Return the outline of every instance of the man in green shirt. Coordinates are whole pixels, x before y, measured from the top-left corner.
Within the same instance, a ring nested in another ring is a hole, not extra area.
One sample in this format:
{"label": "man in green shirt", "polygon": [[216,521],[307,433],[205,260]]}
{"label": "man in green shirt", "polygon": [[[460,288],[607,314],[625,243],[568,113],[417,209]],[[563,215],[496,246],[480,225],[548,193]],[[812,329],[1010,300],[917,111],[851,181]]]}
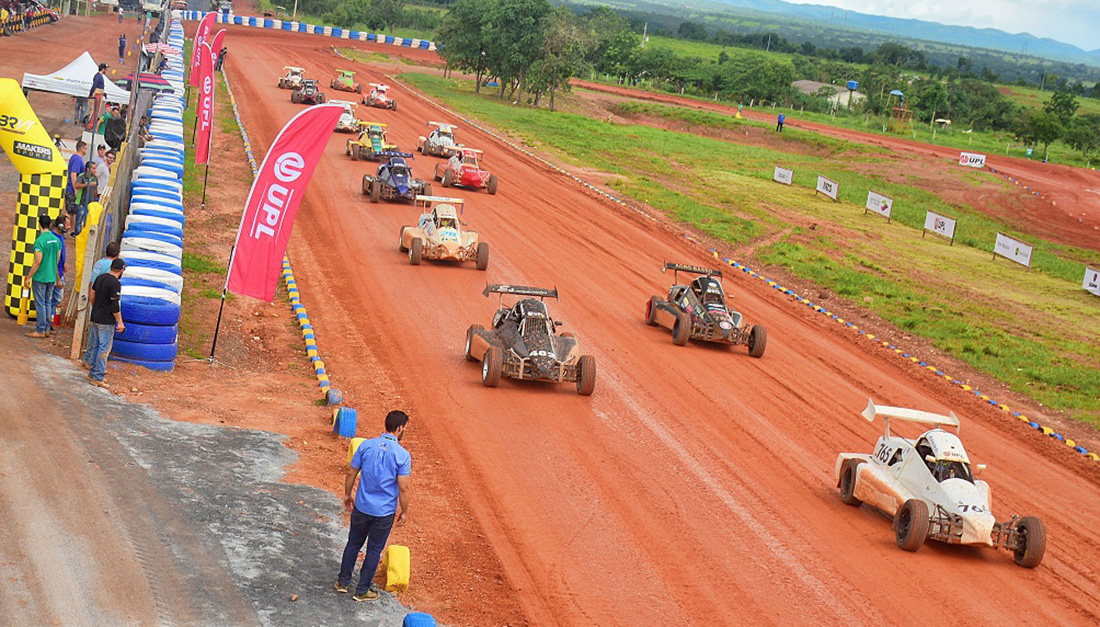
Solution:
{"label": "man in green shirt", "polygon": [[35,304],[36,330],[26,336],[36,338],[48,337],[53,314],[53,292],[56,281],[61,242],[50,230],[52,219],[47,215],[42,213],[39,217],[40,233],[34,244],[34,260],[28,274],[24,278],[24,286],[31,285]]}

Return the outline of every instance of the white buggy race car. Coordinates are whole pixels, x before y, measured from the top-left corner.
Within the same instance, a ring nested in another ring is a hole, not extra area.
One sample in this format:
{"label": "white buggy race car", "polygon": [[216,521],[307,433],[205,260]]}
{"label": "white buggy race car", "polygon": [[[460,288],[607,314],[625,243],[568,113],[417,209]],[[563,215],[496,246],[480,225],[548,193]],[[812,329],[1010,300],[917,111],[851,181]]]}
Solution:
{"label": "white buggy race car", "polygon": [[343,106],[343,111],[336,124],[335,130],[338,132],[359,133],[359,121],[354,114],[358,104],[353,102],[340,100],[331,100],[330,104],[337,104]]}
{"label": "white buggy race car", "polygon": [[432,129],[428,136],[419,136],[417,142],[417,150],[423,154],[449,158],[464,146],[456,142],[455,131],[459,128],[455,125],[442,122],[431,121],[426,124]]}
{"label": "white buggy race car", "polygon": [[[1046,542],[1045,526],[1039,518],[1012,516],[1007,522],[997,522],[991,511],[990,489],[987,483],[973,478],[970,461],[957,434],[944,431],[940,426],[954,426],[958,432],[959,420],[953,412],[947,416],[911,409],[877,406],[871,400],[862,414],[871,423],[876,416],[883,416],[886,434],[879,438],[872,454],[840,453],[835,469],[842,502],[854,506],[866,503],[893,517],[897,545],[904,550],[917,551],[928,538],[952,544],[1001,546],[1012,552],[1016,564],[1029,568],[1037,567],[1044,557]],[[891,434],[889,423],[890,419],[931,425],[935,427],[913,440]],[[984,470],[984,465],[977,465],[977,472]]]}
{"label": "white buggy race car", "polygon": [[291,66],[287,66],[283,68],[286,72],[285,76],[279,78],[278,83],[278,87],[284,89],[299,89],[304,78],[304,68]]}

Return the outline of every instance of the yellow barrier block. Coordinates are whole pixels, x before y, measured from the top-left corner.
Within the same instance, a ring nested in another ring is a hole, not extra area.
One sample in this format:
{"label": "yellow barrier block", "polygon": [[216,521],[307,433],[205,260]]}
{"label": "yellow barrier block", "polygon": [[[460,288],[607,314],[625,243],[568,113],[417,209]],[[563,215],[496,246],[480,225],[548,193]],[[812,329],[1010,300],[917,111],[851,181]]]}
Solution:
{"label": "yellow barrier block", "polygon": [[1003,404],[1000,404],[998,407],[1002,410],[1007,412],[1010,411],[1009,407]]}
{"label": "yellow barrier block", "polygon": [[932,366],[925,366],[925,369],[935,372],[937,369],[936,367]]}
{"label": "yellow barrier block", "polygon": [[397,545],[391,545],[386,548],[382,558],[382,567],[387,573],[385,590],[391,592],[401,592],[406,591],[409,585],[411,566],[410,553],[408,547]]}
{"label": "yellow barrier block", "polygon": [[324,362],[320,360],[312,362],[314,367],[316,371],[324,368],[325,366]]}
{"label": "yellow barrier block", "polygon": [[314,332],[313,331],[312,329],[302,329],[301,332],[304,337],[306,335]]}
{"label": "yellow barrier block", "polygon": [[988,396],[983,394],[984,395],[980,395],[979,398],[984,401],[988,401],[991,399]]}
{"label": "yellow barrier block", "polygon": [[965,391],[971,391],[972,389],[972,387],[964,384],[960,387]]}
{"label": "yellow barrier block", "polygon": [[919,362],[919,358],[913,357],[909,357],[910,361],[914,363],[918,363]]}
{"label": "yellow barrier block", "polygon": [[329,381],[329,379],[328,375],[324,374],[318,374],[317,376],[316,374],[316,379],[320,382],[325,382]]}
{"label": "yellow barrier block", "polygon": [[875,336],[871,334],[866,334],[866,338],[872,340],[876,339],[875,338]]}
{"label": "yellow barrier block", "polygon": [[314,349],[307,349],[307,357],[310,357],[317,356],[318,352]]}
{"label": "yellow barrier block", "polygon": [[1052,428],[1046,427],[1042,427],[1041,425],[1040,430],[1044,435],[1050,435],[1054,432]]}
{"label": "yellow barrier block", "polygon": [[1026,422],[1030,422],[1030,419],[1022,414],[1018,416],[1019,420]]}
{"label": "yellow barrier block", "polygon": [[[368,438],[356,437],[350,440],[349,445],[347,456],[347,462],[350,467],[350,465],[353,457],[360,444]],[[334,416],[336,411],[338,411],[338,409],[334,411]]]}
{"label": "yellow barrier block", "polygon": [[1095,461],[1100,461],[1100,456],[1099,456],[1095,453],[1088,453],[1085,455]]}
{"label": "yellow barrier block", "polygon": [[837,322],[841,324],[845,323],[845,320],[841,318],[839,318],[838,317]]}
{"label": "yellow barrier block", "polygon": [[1074,440],[1070,439],[1067,439],[1064,441],[1067,446],[1071,447],[1071,448],[1076,446],[1077,444]]}

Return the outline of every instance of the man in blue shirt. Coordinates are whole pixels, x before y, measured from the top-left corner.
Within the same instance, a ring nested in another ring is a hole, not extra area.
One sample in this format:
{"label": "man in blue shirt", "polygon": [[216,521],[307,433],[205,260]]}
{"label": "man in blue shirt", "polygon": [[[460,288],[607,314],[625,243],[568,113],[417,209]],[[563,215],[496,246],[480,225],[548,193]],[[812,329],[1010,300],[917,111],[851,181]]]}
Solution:
{"label": "man in blue shirt", "polygon": [[[401,411],[392,411],[385,417],[386,434],[361,442],[354,454],[345,478],[344,508],[352,513],[348,540],[343,553],[339,575],[335,587],[338,592],[347,593],[359,552],[366,541],[367,547],[359,581],[353,599],[357,601],[376,600],[380,594],[372,588],[372,581],[400,504],[400,515],[395,523],[399,526],[405,524],[409,505],[411,455],[398,443],[406,431],[408,415]],[[358,473],[358,491],[352,496]]]}
{"label": "man in blue shirt", "polygon": [[69,159],[68,163],[67,182],[64,196],[67,213],[76,216],[78,205],[77,191],[85,186],[82,176],[86,169],[83,157],[87,150],[87,144],[82,139],[76,143],[76,151]]}
{"label": "man in blue shirt", "polygon": [[105,88],[105,77],[108,66],[106,63],[100,63],[97,72],[93,77],[92,84],[88,98],[90,99],[96,96],[97,91],[102,92]]}

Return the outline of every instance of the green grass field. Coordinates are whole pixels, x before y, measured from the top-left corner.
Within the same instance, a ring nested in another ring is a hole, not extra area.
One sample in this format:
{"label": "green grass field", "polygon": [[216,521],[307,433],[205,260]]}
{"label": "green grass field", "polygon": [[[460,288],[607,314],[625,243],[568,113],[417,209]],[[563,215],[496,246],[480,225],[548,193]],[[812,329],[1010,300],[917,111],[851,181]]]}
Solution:
{"label": "green grass field", "polygon": [[723,49],[733,62],[746,56],[768,54],[777,59],[790,60],[793,55],[784,53],[767,53],[763,50],[719,45],[705,42],[700,42],[651,35],[646,47],[669,49],[678,56],[699,57],[708,60],[716,60]]}
{"label": "green grass field", "polygon": [[[927,191],[882,180],[845,167],[844,163],[875,164],[889,158],[877,150],[807,134],[799,139],[814,149],[815,156],[788,153],[641,125],[617,125],[575,114],[513,107],[490,95],[474,95],[470,82],[406,73],[401,78],[472,117],[488,122],[561,161],[618,175],[593,182],[606,184],[625,196],[641,201],[734,247],[770,236],[777,241],[760,249],[755,260],[779,266],[814,282],[857,307],[864,307],[897,326],[900,331],[929,339],[935,346],[1039,402],[1100,426],[1100,349],[1095,336],[1096,299],[1079,288],[1085,262],[1098,263],[1100,254],[1061,247],[1029,237],[1037,246],[1031,273],[1006,260],[990,261],[994,232],[1012,230],[969,207],[950,206]],[[940,209],[961,219],[956,245],[920,236],[925,209]],[[868,187],[895,197],[895,219],[892,224],[862,213]],[[669,107],[656,115],[682,115],[700,128],[738,124],[721,115]],[[841,183],[841,203],[822,200],[811,188],[818,172]],[[795,186],[787,187],[771,182],[772,168],[778,162],[796,170]],[[960,173],[959,185],[973,185],[972,173]],[[809,230],[802,226],[811,222],[830,225],[828,229]]]}
{"label": "green grass field", "polygon": [[[1008,98],[1015,103],[1032,108],[1042,108],[1052,95],[1051,91],[1041,91],[1037,89],[1012,85],[997,85],[998,89]],[[1079,105],[1078,115],[1089,114],[1100,114],[1100,100],[1084,97],[1076,97]]]}

